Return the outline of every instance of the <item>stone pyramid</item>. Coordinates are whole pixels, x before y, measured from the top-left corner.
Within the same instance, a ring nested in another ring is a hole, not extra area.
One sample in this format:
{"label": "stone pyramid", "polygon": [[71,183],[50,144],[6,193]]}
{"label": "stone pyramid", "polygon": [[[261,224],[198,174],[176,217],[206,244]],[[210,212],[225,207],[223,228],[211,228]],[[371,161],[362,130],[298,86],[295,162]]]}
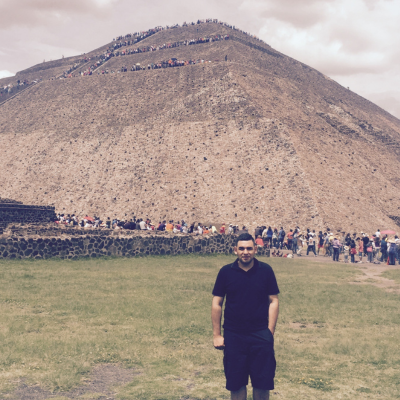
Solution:
{"label": "stone pyramid", "polygon": [[[396,171],[400,164],[400,121],[369,101],[350,91],[316,70],[281,53],[259,40],[225,24],[210,22],[155,31],[137,42],[123,47],[89,76],[79,76],[81,72],[116,44],[125,42],[128,38],[119,38],[85,55],[43,63],[20,72],[14,77],[0,80],[1,86],[19,81],[37,82],[4,99],[0,107],[0,197],[17,199],[27,204],[54,204],[57,211],[124,218],[149,217],[156,222],[163,219],[237,224],[253,227],[259,224],[306,228],[372,232],[379,228],[396,228],[395,220],[399,215],[400,180]],[[173,59],[196,62],[189,65],[154,69],[148,67]],[[226,35],[230,38],[172,47],[174,43]],[[121,56],[123,50],[158,48],[156,51],[148,51]],[[130,71],[138,63],[144,70]]]}

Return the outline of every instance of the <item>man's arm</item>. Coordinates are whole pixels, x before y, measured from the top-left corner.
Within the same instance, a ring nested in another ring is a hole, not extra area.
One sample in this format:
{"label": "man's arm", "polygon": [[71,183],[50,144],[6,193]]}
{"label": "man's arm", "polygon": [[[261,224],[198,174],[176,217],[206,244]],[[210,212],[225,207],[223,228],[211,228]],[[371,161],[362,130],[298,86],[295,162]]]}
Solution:
{"label": "man's arm", "polygon": [[224,347],[224,339],[221,333],[221,325],[222,309],[224,298],[218,296],[214,296],[212,301],[212,305],[211,316],[213,328],[213,342],[216,349],[222,350]]}
{"label": "man's arm", "polygon": [[270,295],[269,298],[270,302],[269,311],[269,322],[268,327],[272,334],[274,335],[276,325],[278,317],[279,311],[279,302],[278,295]]}

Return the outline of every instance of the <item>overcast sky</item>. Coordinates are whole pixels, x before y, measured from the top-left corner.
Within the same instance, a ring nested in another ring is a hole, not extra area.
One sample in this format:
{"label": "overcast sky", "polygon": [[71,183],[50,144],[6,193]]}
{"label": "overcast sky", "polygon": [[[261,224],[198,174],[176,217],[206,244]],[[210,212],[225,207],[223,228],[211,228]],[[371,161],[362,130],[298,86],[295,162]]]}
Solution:
{"label": "overcast sky", "polygon": [[117,35],[162,25],[194,21],[205,18],[217,18],[257,35],[277,50],[315,68],[338,82],[379,105],[400,119],[400,0],[222,0],[180,1],[150,0],[146,1],[126,0],[0,0],[0,77],[8,76],[42,61],[75,55],[90,51],[108,42]]}

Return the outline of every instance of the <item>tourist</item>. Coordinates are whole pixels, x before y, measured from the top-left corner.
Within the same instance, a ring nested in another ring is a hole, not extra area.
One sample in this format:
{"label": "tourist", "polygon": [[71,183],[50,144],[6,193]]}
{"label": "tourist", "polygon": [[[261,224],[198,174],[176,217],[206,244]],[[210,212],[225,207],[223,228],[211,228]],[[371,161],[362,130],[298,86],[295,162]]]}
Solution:
{"label": "tourist", "polygon": [[333,261],[339,261],[339,250],[341,245],[339,239],[338,241],[337,237],[334,237],[334,239],[332,243],[333,251]]}
{"label": "tourist", "polygon": [[282,249],[283,245],[284,239],[286,235],[285,231],[284,231],[283,227],[281,227],[278,234],[278,248]]}
{"label": "tourist", "polygon": [[[274,390],[275,360],[273,346],[273,338],[279,311],[279,302],[278,298],[279,290],[273,270],[269,265],[259,261],[255,257],[257,250],[253,237],[246,232],[238,237],[234,251],[237,256],[236,261],[221,268],[218,274],[213,291],[212,310],[213,340],[214,347],[219,350],[224,350],[224,367],[226,379],[226,387],[231,393],[231,399],[246,399],[248,377],[250,376],[253,389],[253,399],[268,399],[270,390]],[[224,319],[224,333],[222,337],[221,326],[222,308],[226,296],[226,301]]]}
{"label": "tourist", "polygon": [[172,222],[174,221],[169,221],[166,225],[165,231],[166,230],[168,232],[172,233],[173,231],[173,229],[174,227]]}
{"label": "tourist", "polygon": [[225,224],[224,222],[220,228],[219,233],[221,234],[225,234]]}
{"label": "tourist", "polygon": [[313,235],[309,233],[308,232],[307,249],[307,257],[310,251],[314,252],[314,256],[317,257],[317,255],[315,249],[315,239]]}
{"label": "tourist", "polygon": [[397,252],[397,247],[396,243],[394,239],[388,240],[389,246],[388,254],[389,260],[388,264],[391,265],[395,265],[396,256]]}
{"label": "tourist", "polygon": [[278,249],[278,232],[277,228],[274,228],[272,239],[273,245],[274,248]]}
{"label": "tourist", "polygon": [[[358,250],[359,262],[362,262],[362,258],[364,251],[364,240],[362,240],[358,237],[356,241],[357,242]],[[369,238],[367,243],[368,245],[369,240]],[[363,238],[364,239],[365,235]]]}
{"label": "tourist", "polygon": [[264,247],[264,243],[262,238],[261,235],[258,235],[255,241],[255,244],[256,242],[257,246],[262,247]]}
{"label": "tourist", "polygon": [[287,237],[287,248],[288,250],[292,250],[293,236],[293,231],[294,230],[290,229],[288,234]]}
{"label": "tourist", "polygon": [[354,240],[352,239],[351,238],[350,245],[350,249],[351,263],[355,263],[355,254],[357,254],[356,244]]}
{"label": "tourist", "polygon": [[293,233],[292,247],[292,251],[293,255],[297,253],[298,241],[298,239],[299,229],[296,227]]}
{"label": "tourist", "polygon": [[380,243],[381,258],[380,259],[381,262],[387,262],[388,257],[387,252],[387,247],[386,236],[384,237],[382,237],[382,239]]}
{"label": "tourist", "polygon": [[344,262],[347,263],[348,263],[349,252],[350,248],[350,247],[345,245],[343,246],[344,248]]}
{"label": "tourist", "polygon": [[368,261],[369,263],[373,263],[374,253],[374,244],[373,240],[370,239],[368,244],[367,245],[367,253]]}
{"label": "tourist", "polygon": [[[323,251],[324,247],[324,236],[322,232],[323,231],[319,231],[318,237],[317,241],[318,239],[318,248],[317,252],[318,256],[320,254],[320,250]],[[324,255],[323,253],[322,255]]]}
{"label": "tourist", "polygon": [[361,241],[362,239],[363,245],[363,249],[362,251],[366,257],[367,255],[367,251],[366,249],[369,242],[369,239],[368,234],[364,233],[361,235],[363,235]]}

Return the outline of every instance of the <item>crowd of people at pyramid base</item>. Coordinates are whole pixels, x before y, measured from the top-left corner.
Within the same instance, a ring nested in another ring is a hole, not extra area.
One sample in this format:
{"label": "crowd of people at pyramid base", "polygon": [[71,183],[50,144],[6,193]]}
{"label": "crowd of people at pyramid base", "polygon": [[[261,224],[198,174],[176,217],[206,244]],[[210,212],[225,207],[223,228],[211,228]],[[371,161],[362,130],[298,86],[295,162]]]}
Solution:
{"label": "crowd of people at pyramid base", "polygon": [[[382,231],[378,230],[373,234],[369,235],[363,232],[350,234],[343,232],[334,234],[329,228],[324,232],[307,229],[304,233],[299,228],[291,229],[286,233],[282,226],[280,229],[263,226],[258,226],[254,232],[255,241],[257,246],[273,250],[270,255],[280,257],[292,257],[312,254],[316,256],[332,257],[334,261],[339,261],[339,257],[342,253],[345,262],[349,261],[353,263],[362,262],[364,256],[369,263],[378,262],[387,262],[394,266],[396,259],[400,264],[400,238],[392,231]],[[164,220],[155,224],[149,219],[133,218],[129,220],[116,218],[103,221],[98,217],[91,217],[87,216],[80,220],[75,214],[70,215],[58,214],[55,223],[77,226],[88,229],[102,229],[152,231],[164,231],[176,234],[206,235],[210,234],[233,235],[248,232],[248,229],[243,225],[241,229],[236,225],[223,223],[217,228],[213,225],[208,226],[197,222],[189,224],[183,220],[178,222]],[[395,236],[389,238],[388,233]],[[284,254],[283,250],[289,251]]]}
{"label": "crowd of people at pyramid base", "polygon": [[[257,227],[255,231],[256,243],[260,246],[265,246],[274,250],[271,255],[281,257],[285,256],[288,257],[301,256],[306,250],[306,255],[312,254],[316,257],[319,255],[327,257],[332,257],[334,261],[339,261],[339,256],[343,254],[344,262],[358,263],[363,262],[363,256],[370,263],[386,262],[390,265],[395,265],[396,260],[400,261],[400,240],[394,231],[382,231],[382,234],[379,229],[373,234],[369,235],[363,232],[350,234],[352,233],[339,232],[335,234],[328,228],[326,232],[319,231],[318,233],[309,229],[305,232],[301,232],[299,227],[290,230],[287,234],[282,227],[280,229],[263,226],[265,227]],[[289,254],[283,254],[282,249],[289,250]],[[396,235],[389,238],[389,234]]]}
{"label": "crowd of people at pyramid base", "polygon": [[74,214],[57,214],[57,217],[55,221],[56,224],[61,224],[75,226],[88,229],[102,229],[126,230],[159,231],[164,231],[177,234],[178,233],[198,235],[217,234],[239,234],[244,232],[248,232],[247,228],[243,226],[241,231],[237,225],[229,224],[230,225],[222,224],[218,230],[214,225],[209,225],[209,226],[196,222],[189,224],[183,220],[181,221],[159,221],[156,225],[149,219],[144,220],[140,218],[124,219],[111,219],[109,217],[104,221],[96,216],[92,217],[86,216],[81,219]]}

